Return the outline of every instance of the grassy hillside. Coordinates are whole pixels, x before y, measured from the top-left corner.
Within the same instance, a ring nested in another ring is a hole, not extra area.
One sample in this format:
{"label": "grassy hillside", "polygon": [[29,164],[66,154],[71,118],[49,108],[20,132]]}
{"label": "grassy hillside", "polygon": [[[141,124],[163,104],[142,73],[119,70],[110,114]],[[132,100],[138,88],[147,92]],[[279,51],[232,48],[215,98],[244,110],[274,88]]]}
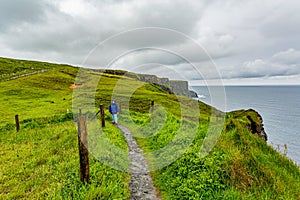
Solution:
{"label": "grassy hillside", "polygon": [[[117,171],[102,164],[92,157],[90,159],[91,184],[87,185],[81,183],[79,179],[79,169],[77,139],[77,132],[72,119],[72,115],[67,114],[48,118],[33,119],[23,123],[21,131],[16,133],[14,129],[8,130],[1,130],[0,135],[1,150],[0,193],[0,199],[18,199],[22,198],[31,199],[82,199],[109,198],[117,199],[129,197],[128,181],[130,177],[128,173]],[[111,140],[121,146],[122,148],[127,149],[126,142],[122,139],[122,135],[116,128],[109,125],[104,131]]]}
{"label": "grassy hillside", "polygon": [[[199,153],[211,122],[215,122],[210,113],[217,111],[202,102],[197,103],[200,113],[200,117],[191,112],[184,113],[186,118],[182,118],[183,112],[188,109],[190,102],[184,97],[177,97],[161,90],[158,86],[143,83],[131,78],[118,75],[87,70],[82,78],[88,88],[101,74],[101,78],[95,89],[95,104],[93,112],[97,110],[100,103],[107,108],[112,98],[116,98],[121,105],[120,123],[131,129],[139,144],[144,151],[150,167],[159,164],[157,158],[162,155],[171,158],[170,153],[183,147],[187,147],[186,151],[180,152],[180,157],[170,165],[165,166],[152,172],[155,185],[164,199],[300,199],[300,170],[291,161],[271,148],[260,138],[251,132],[251,126],[259,127],[261,123],[256,113],[251,111],[239,111],[226,114],[226,120],[223,131],[216,145],[207,157],[202,157]],[[72,106],[73,85],[79,69],[70,66],[47,63],[0,58],[0,112],[1,116],[0,123],[0,199],[32,198],[65,199],[93,199],[97,198],[108,199],[129,199],[128,181],[130,177],[128,173],[118,171],[106,166],[90,155],[91,171],[91,185],[82,185],[79,180],[79,170],[76,126],[73,121]],[[109,124],[110,117],[106,109],[106,118],[108,127],[102,131],[111,143],[127,151],[126,142],[119,130]],[[21,131],[17,133],[14,129],[14,114],[19,114],[21,121]],[[175,144],[167,152],[152,154],[171,143]],[[153,114],[149,114],[151,100],[155,100],[156,108]],[[191,138],[188,132],[196,132],[195,137]],[[191,146],[186,146],[190,139]],[[125,103],[129,98],[129,104]],[[23,74],[28,75],[19,77]]]}
{"label": "grassy hillside", "polygon": [[[293,162],[278,153],[257,135],[252,134],[248,127],[250,123],[246,117],[246,113],[253,116],[255,112],[238,111],[230,114],[226,123],[228,125],[234,121],[235,126],[230,129],[224,129],[216,145],[207,157],[202,158],[199,153],[208,127],[208,123],[202,122],[192,145],[188,147],[182,156],[172,164],[152,173],[156,185],[159,189],[164,199],[300,199],[300,172]],[[174,135],[178,134],[179,120],[174,116],[168,118],[166,125],[155,136],[146,139],[138,138],[138,142],[144,150],[146,152],[154,151],[163,147],[170,143],[174,139]],[[129,128],[136,134],[147,134],[158,126],[147,127],[147,130],[143,129],[136,129],[134,125],[129,125]],[[142,114],[134,114],[133,119],[136,123],[147,124],[148,115]],[[123,123],[128,124],[128,119],[122,119]],[[235,116],[240,114],[243,113],[240,117]]]}

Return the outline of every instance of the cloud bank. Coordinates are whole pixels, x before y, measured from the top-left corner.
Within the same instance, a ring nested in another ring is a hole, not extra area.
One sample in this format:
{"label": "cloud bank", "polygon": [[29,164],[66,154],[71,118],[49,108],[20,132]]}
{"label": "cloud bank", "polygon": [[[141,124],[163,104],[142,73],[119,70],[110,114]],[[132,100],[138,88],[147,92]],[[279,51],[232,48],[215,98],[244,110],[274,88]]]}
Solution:
{"label": "cloud bank", "polygon": [[[167,76],[171,78],[186,78],[195,84],[200,83],[203,79],[212,80],[222,78],[226,84],[300,84],[300,28],[299,24],[300,20],[300,2],[296,0],[232,1],[234,0],[222,1],[215,0],[209,1],[190,0],[186,1],[156,0],[152,1],[140,0],[121,1],[71,0],[25,0],[2,0],[0,4],[0,41],[1,47],[0,56],[47,61],[92,67],[107,67],[100,64],[114,52],[121,52],[137,46],[143,40],[146,47],[158,47],[162,49],[171,49],[188,54],[189,62],[169,52],[151,48],[132,52],[115,60],[111,67],[140,72],[151,72],[161,76]],[[83,63],[86,57],[96,45],[110,37],[121,32],[142,27],[158,27],[175,30],[186,35],[187,38],[172,37],[171,35],[151,35],[151,41],[147,40],[147,34],[141,35],[132,35],[125,40],[115,42],[105,49],[105,53],[91,57]],[[188,37],[205,49],[201,52],[196,51]],[[202,74],[195,74],[191,66],[196,67]],[[213,72],[212,68],[217,68],[220,76]],[[176,74],[184,74],[184,77],[176,76]],[[175,73],[169,73],[172,69]]]}

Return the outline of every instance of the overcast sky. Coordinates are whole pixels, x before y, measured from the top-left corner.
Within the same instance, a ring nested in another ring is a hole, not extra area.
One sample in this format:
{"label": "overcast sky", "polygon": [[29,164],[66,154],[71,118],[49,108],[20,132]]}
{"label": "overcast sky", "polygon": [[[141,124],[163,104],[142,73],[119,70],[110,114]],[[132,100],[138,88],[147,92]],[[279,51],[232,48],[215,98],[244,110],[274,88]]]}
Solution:
{"label": "overcast sky", "polygon": [[[175,0],[163,1],[130,0],[126,1],[110,0],[0,0],[0,56],[71,64],[79,66],[116,68],[145,73],[154,73],[160,76],[167,76],[171,78],[182,78],[190,80],[192,84],[201,83],[201,80],[217,79],[222,78],[225,84],[300,84],[300,0],[197,0],[179,1]],[[160,27],[164,29],[142,29],[144,27]]]}

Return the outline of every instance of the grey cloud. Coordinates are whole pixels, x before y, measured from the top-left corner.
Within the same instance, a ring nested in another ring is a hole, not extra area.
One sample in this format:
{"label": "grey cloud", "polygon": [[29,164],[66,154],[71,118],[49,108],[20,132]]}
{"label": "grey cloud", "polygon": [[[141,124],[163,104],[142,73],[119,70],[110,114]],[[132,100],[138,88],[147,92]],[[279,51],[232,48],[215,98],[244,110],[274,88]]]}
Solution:
{"label": "grey cloud", "polygon": [[293,64],[291,65],[287,63],[289,63],[289,59],[292,56],[288,53],[291,52],[297,52],[294,50],[289,50],[285,52],[281,52],[277,53],[269,59],[264,60],[258,59],[252,61],[248,61],[244,62],[241,66],[234,66],[225,68],[221,71],[222,77],[227,79],[238,78],[257,78],[270,77],[274,76],[278,77],[283,76],[291,76],[300,74],[300,64]]}
{"label": "grey cloud", "polygon": [[287,49],[289,50],[279,52],[272,56],[271,60],[275,62],[282,63],[280,64],[295,65],[300,65],[300,51],[294,50],[296,49],[290,48],[292,49]]}
{"label": "grey cloud", "polygon": [[8,1],[1,1],[0,6],[0,32],[4,31],[8,28],[16,26],[23,23],[38,23],[42,22],[46,19],[45,12],[45,7],[46,7],[50,6],[46,2],[42,0],[38,1],[34,0],[12,0]]}
{"label": "grey cloud", "polygon": [[151,1],[151,3],[146,5],[141,9],[137,10],[137,26],[152,26],[165,27],[179,31],[184,33],[189,34],[193,32],[196,24],[201,17],[204,9],[207,5],[209,1],[190,1],[192,0],[184,1],[180,1],[178,0],[174,1],[168,0],[170,1],[159,1]]}
{"label": "grey cloud", "polygon": [[[103,19],[108,20],[116,25],[120,25],[119,29],[126,28],[149,27],[161,27],[173,29],[188,34],[192,33],[194,31],[195,25],[201,17],[204,10],[211,1],[206,0],[202,1],[186,0],[188,1],[172,0],[163,0],[165,1],[157,0],[150,1],[144,0],[118,1],[110,2],[112,1],[88,1],[100,10],[106,11],[110,11],[115,12]],[[119,14],[123,14],[123,15],[118,18]],[[119,21],[115,21],[116,17]],[[104,6],[107,9],[103,9]],[[123,21],[123,24],[119,23]]]}
{"label": "grey cloud", "polygon": [[284,37],[287,39],[293,37],[299,37],[300,33],[300,29],[298,25],[300,21],[300,17],[299,12],[300,2],[296,0],[291,0],[287,1],[280,1],[280,3],[273,7],[270,14],[265,16],[265,18],[262,22],[260,28],[262,32],[262,34],[266,35],[268,37],[280,38]]}
{"label": "grey cloud", "polygon": [[[235,78],[285,76],[300,74],[299,66],[300,60],[299,56],[300,42],[298,38],[300,34],[300,28],[296,25],[300,22],[299,1],[294,0],[286,1],[280,0],[274,1],[268,0],[263,2],[258,0],[249,1],[243,0],[238,2],[234,0],[222,1],[202,1],[190,0],[186,1],[156,0],[152,1],[140,0],[121,1],[73,0],[44,0],[40,1],[30,0],[25,1],[19,0],[14,1],[2,0],[0,8],[0,39],[2,56],[23,58],[59,62],[79,65],[95,46],[104,40],[118,33],[130,29],[154,26],[172,29],[182,32],[200,44],[205,49],[200,49],[192,42],[188,38],[171,35],[163,31],[159,34],[150,31],[146,32],[140,31],[132,32],[124,38],[120,37],[98,51],[93,52],[84,66],[95,67],[105,67],[106,61],[112,61],[112,55],[119,56],[126,52],[142,46],[147,48],[138,50],[121,58],[114,64],[116,68],[121,67],[129,69],[135,66],[146,65],[144,71],[149,71],[152,63],[157,63],[156,70],[158,75],[175,76],[164,70],[159,70],[164,66],[182,73],[189,79],[208,79],[219,78],[213,68],[219,69],[224,78]],[[194,74],[189,62],[195,65],[202,75]],[[205,51],[211,56],[217,66],[216,68]],[[163,49],[154,51],[151,47]]]}
{"label": "grey cloud", "polygon": [[[184,7],[181,1],[165,1],[161,6],[161,1],[154,1],[150,3],[146,1],[114,2],[105,2],[95,1],[83,2],[80,3],[85,3],[87,9],[90,9],[84,17],[78,13],[68,13],[69,10],[60,9],[59,3],[52,4],[52,8],[40,2],[39,9],[35,6],[29,4],[28,6],[36,9],[36,13],[25,13],[28,17],[27,23],[22,23],[26,18],[22,19],[22,11],[20,17],[15,19],[17,26],[12,27],[7,33],[1,36],[4,45],[13,51],[25,51],[40,53],[47,53],[52,52],[63,53],[69,58],[71,57],[67,54],[81,54],[81,60],[85,57],[88,52],[100,42],[120,31],[142,26],[162,26],[165,28],[175,28],[183,30],[189,34],[199,18],[197,13],[200,9],[193,6],[201,4],[190,1],[185,3]],[[144,46],[157,46],[177,45],[183,42],[181,38],[162,35],[157,35],[154,40],[147,40],[147,35],[131,34],[124,41],[116,40],[115,44],[111,43],[111,49],[126,49],[135,47],[136,43],[144,42]],[[28,19],[41,19],[44,13],[47,13],[47,21],[40,23]],[[123,17],[124,12],[131,12],[128,16]],[[78,58],[76,61],[72,60],[66,62],[71,62],[80,63]],[[70,7],[71,11],[74,8]],[[7,10],[12,10],[12,7]]]}

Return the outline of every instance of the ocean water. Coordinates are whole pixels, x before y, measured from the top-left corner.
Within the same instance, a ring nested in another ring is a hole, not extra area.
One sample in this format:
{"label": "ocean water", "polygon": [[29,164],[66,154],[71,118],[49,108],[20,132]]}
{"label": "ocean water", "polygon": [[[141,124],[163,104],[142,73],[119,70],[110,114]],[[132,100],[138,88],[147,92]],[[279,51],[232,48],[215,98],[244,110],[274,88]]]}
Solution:
{"label": "ocean water", "polygon": [[[263,119],[265,130],[268,136],[268,143],[276,148],[280,148],[281,152],[283,152],[285,143],[287,146],[287,156],[300,165],[300,86],[225,86],[226,102],[226,111],[230,111],[240,109],[247,109],[251,108],[259,112]],[[200,100],[211,105],[211,95],[215,98],[219,94],[210,95],[208,88],[203,86],[192,87],[192,89],[200,95]]]}

